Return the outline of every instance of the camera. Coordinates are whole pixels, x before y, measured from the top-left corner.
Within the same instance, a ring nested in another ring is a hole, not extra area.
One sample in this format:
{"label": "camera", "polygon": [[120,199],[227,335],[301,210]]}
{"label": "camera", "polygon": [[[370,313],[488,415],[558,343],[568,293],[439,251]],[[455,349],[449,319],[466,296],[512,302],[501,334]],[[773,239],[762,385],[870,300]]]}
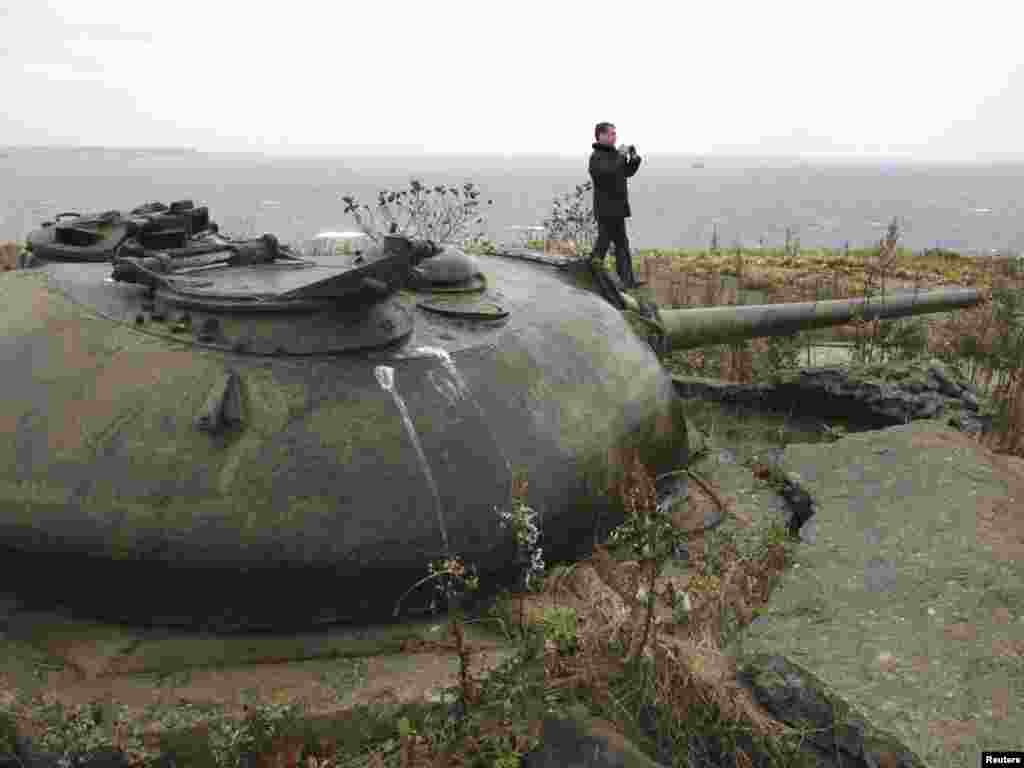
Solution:
{"label": "camera", "polygon": [[618,151],[624,156],[628,157],[636,154],[636,149],[635,145],[623,145],[625,144],[619,146]]}

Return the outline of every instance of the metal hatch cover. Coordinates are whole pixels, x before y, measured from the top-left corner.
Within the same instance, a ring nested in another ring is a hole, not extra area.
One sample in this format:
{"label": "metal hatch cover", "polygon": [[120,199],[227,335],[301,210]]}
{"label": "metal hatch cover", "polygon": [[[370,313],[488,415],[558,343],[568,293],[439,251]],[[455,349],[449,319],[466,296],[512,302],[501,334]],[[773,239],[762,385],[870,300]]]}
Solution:
{"label": "metal hatch cover", "polygon": [[[39,268],[45,275],[49,287],[91,312],[144,333],[183,343],[239,354],[280,356],[336,354],[383,347],[401,341],[413,332],[413,312],[394,296],[370,301],[333,301],[329,299],[295,299],[284,301],[250,301],[245,307],[238,301],[199,298],[194,305],[181,304],[184,294],[161,289],[154,292],[146,285],[118,282],[108,277],[110,264],[53,262]],[[221,311],[220,304],[232,303],[228,311]],[[175,301],[166,298],[173,293]]]}
{"label": "metal hatch cover", "polygon": [[242,267],[227,267],[206,270],[196,277],[173,277],[156,290],[156,295],[175,305],[224,310],[270,310],[283,311],[321,308],[325,300],[335,300],[358,294],[366,290],[364,283],[365,276],[348,269],[326,266],[282,262]]}
{"label": "metal hatch cover", "polygon": [[424,310],[450,317],[456,318],[482,320],[500,320],[508,317],[509,312],[496,302],[484,299],[477,299],[467,300],[463,298],[449,297],[434,297],[417,302],[417,306]]}
{"label": "metal hatch cover", "polygon": [[151,256],[115,258],[112,278],[117,281],[147,285],[160,297],[174,305],[214,311],[297,311],[322,309],[325,303],[343,303],[355,306],[389,297],[403,285],[412,266],[413,251],[409,241],[391,237],[348,263],[324,265],[281,254],[275,239],[268,235],[258,241],[241,242],[225,250],[185,259],[158,252]]}

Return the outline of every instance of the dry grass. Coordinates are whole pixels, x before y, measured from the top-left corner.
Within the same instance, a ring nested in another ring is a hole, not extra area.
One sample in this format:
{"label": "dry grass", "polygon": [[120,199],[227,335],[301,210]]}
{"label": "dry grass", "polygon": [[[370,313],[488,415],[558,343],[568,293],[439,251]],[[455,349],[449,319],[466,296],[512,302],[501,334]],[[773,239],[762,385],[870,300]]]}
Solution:
{"label": "dry grass", "polygon": [[[550,647],[545,658],[546,673],[551,687],[580,686],[600,702],[611,704],[610,680],[623,673],[628,658],[638,650],[655,664],[655,700],[679,722],[686,722],[690,710],[696,706],[715,705],[727,720],[743,723],[762,736],[777,737],[789,729],[769,716],[736,681],[734,659],[722,653],[718,643],[729,611],[744,625],[753,619],[755,609],[766,603],[773,578],[786,566],[783,545],[769,546],[764,557],[757,561],[741,558],[735,549],[723,551],[721,576],[709,575],[705,566],[703,534],[691,536],[691,567],[685,576],[659,576],[653,581],[654,605],[648,615],[645,590],[650,589],[653,561],[617,561],[605,548],[598,546],[589,558],[575,565],[569,573],[547,582],[541,595],[518,597],[528,602],[525,613],[532,623],[553,607],[574,608],[579,620],[579,651],[571,656],[561,656]],[[692,606],[685,624],[675,622],[672,606],[685,592]],[[696,492],[690,496],[693,504],[718,503],[716,489],[698,483],[703,502]]]}

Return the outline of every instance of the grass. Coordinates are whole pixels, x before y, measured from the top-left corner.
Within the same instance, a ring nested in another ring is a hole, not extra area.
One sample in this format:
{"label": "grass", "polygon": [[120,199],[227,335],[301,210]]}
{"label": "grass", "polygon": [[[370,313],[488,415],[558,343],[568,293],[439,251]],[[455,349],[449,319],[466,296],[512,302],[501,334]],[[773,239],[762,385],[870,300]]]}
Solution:
{"label": "grass", "polygon": [[850,345],[855,363],[884,363],[895,359],[924,360],[936,357],[990,398],[996,427],[982,439],[990,449],[1024,457],[1024,300],[1024,264],[1013,258],[974,258],[947,251],[914,252],[898,247],[899,232],[890,228],[890,235],[875,248],[848,251],[764,249],[736,249],[730,252],[646,249],[636,253],[634,268],[648,283],[647,289],[661,307],[713,306],[756,302],[742,294],[757,291],[756,303],[800,302],[849,298],[877,299],[893,288],[928,290],[945,286],[967,286],[979,289],[985,300],[977,307],[918,318],[887,321],[854,322],[837,328],[785,337],[770,337],[673,353],[665,361],[669,368],[680,373],[743,382],[762,380],[806,364],[813,344],[842,343]]}

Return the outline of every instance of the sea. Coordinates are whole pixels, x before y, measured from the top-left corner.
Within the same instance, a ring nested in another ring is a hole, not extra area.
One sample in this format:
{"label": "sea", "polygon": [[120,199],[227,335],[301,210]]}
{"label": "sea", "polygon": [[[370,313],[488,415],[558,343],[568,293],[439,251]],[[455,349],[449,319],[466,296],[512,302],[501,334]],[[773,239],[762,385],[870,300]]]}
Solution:
{"label": "sea", "polygon": [[[0,240],[17,240],[58,213],[129,209],[145,202],[187,199],[208,207],[225,234],[242,237],[271,232],[284,242],[303,244],[321,231],[355,230],[355,221],[344,212],[343,195],[372,205],[379,190],[407,187],[413,177],[428,185],[474,183],[485,200],[486,234],[497,242],[514,243],[551,213],[553,201],[587,181],[588,148],[577,156],[459,155],[292,157],[245,153],[210,153],[192,150],[81,148],[0,148]],[[916,250],[943,248],[964,253],[1018,255],[1024,252],[1024,164],[927,165],[902,162],[843,162],[800,159],[726,158],[648,154],[630,183],[631,217],[628,232],[635,248],[707,248],[715,231],[721,247],[780,247],[788,231],[803,247],[860,248],[876,244],[895,217],[900,221],[902,245]]]}

